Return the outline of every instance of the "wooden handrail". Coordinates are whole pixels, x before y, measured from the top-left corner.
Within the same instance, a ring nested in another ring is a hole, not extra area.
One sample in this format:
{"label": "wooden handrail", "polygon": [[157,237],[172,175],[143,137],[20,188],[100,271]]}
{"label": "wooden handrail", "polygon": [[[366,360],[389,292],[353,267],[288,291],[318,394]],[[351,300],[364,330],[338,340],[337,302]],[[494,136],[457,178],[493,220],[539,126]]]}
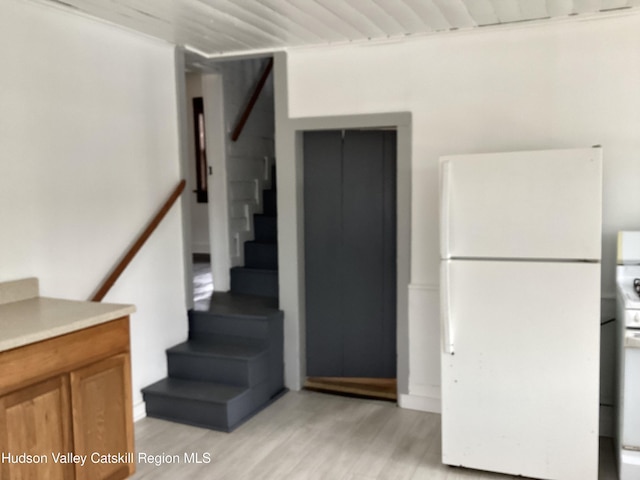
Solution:
{"label": "wooden handrail", "polygon": [[251,97],[237,123],[231,135],[231,140],[235,142],[239,137],[249,117],[273,67],[273,58],[270,58],[257,84]]}
{"label": "wooden handrail", "polygon": [[125,269],[157,227],[182,193],[186,184],[186,180],[181,180],[165,203],[144,230],[110,274],[104,281],[90,300],[97,302],[101,301],[111,288]]}

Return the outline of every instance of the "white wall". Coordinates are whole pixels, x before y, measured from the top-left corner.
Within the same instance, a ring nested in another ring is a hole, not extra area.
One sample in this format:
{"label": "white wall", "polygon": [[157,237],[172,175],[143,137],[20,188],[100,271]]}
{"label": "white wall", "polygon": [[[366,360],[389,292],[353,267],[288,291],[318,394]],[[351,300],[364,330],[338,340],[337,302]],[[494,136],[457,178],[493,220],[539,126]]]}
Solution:
{"label": "white wall", "polygon": [[[605,157],[603,251],[603,285],[604,311],[609,311],[614,289],[615,233],[621,229],[640,229],[640,163],[637,158],[640,147],[640,16],[632,15],[622,17],[445,34],[388,43],[293,49],[278,59],[287,65],[280,68],[276,91],[279,109],[285,111],[278,118],[284,132],[296,118],[401,112],[412,112],[411,156],[412,160],[411,283],[409,294],[409,383],[407,393],[426,405],[439,398],[438,250],[437,178],[439,156],[446,154],[592,146],[602,144]],[[294,138],[290,135],[278,142],[279,170],[280,214],[294,221],[280,233],[281,251],[295,252],[300,235],[298,190]],[[294,284],[297,275],[281,275],[281,294],[301,298]],[[285,321],[294,326],[302,320],[300,310],[285,311]],[[290,386],[297,382],[294,369],[289,375]],[[290,337],[286,340],[300,346],[300,339]],[[300,259],[295,257],[292,268],[297,271]],[[288,365],[299,359],[287,357]]]}
{"label": "white wall", "polygon": [[[0,226],[0,281],[39,276],[42,295],[84,300],[93,292],[179,181],[179,153],[173,47],[59,10],[18,0],[4,0],[0,6]],[[104,301],[135,304],[138,310],[131,319],[134,403],[141,403],[140,388],[166,375],[165,348],[187,338],[181,210],[176,204]]]}

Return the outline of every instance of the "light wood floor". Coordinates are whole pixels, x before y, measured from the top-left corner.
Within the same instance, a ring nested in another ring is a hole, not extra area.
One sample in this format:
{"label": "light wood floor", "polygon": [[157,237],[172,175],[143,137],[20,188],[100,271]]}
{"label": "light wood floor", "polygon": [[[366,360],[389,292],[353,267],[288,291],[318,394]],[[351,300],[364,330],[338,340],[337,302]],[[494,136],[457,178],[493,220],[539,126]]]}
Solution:
{"label": "light wood floor", "polygon": [[[152,455],[179,455],[181,464],[139,464],[134,479],[243,480],[273,479],[278,480],[371,480],[375,479],[438,480],[506,479],[522,478],[445,466],[440,463],[440,415],[401,409],[389,402],[349,398],[307,391],[290,392],[230,434],[223,433],[147,418],[136,423],[136,451]],[[599,480],[616,480],[611,443],[605,439],[601,443]],[[184,453],[211,454],[211,464],[184,464]]]}

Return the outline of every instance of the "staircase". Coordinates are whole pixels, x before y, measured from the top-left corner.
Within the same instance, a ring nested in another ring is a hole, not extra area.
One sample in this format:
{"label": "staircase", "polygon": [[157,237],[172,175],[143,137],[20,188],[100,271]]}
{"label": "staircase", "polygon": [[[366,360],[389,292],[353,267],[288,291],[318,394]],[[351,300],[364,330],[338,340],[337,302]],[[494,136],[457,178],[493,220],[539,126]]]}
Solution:
{"label": "staircase", "polygon": [[276,207],[275,174],[273,169],[272,174],[274,188],[263,191],[263,213],[254,215],[255,241],[245,242],[245,266],[231,269],[231,291],[227,293],[214,293],[209,311],[189,311],[189,340],[167,350],[168,369],[169,377],[142,389],[148,416],[223,431],[231,431],[284,393],[283,366],[283,314],[278,308],[277,212]]}
{"label": "staircase", "polygon": [[245,266],[231,268],[230,275],[231,291],[236,293],[278,298],[278,270],[277,235],[277,216],[275,166],[271,172],[271,188],[263,191],[263,214],[254,214],[254,231],[255,239],[244,243]]}

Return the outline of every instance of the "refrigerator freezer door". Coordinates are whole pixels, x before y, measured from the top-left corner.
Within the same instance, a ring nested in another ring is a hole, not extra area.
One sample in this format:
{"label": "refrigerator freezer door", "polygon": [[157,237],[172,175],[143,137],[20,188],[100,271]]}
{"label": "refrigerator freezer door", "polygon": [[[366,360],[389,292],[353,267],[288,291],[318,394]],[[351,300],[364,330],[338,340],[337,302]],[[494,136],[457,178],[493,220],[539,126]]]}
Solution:
{"label": "refrigerator freezer door", "polygon": [[455,342],[455,354],[442,353],[442,451],[445,464],[544,479],[571,480],[596,480],[598,468],[599,356],[599,333],[600,264],[590,263],[485,261],[446,261],[449,277],[450,323]]}
{"label": "refrigerator freezer door", "polygon": [[601,259],[602,153],[601,148],[576,149],[451,156],[441,158],[441,253],[443,258],[520,258],[543,259]]}

